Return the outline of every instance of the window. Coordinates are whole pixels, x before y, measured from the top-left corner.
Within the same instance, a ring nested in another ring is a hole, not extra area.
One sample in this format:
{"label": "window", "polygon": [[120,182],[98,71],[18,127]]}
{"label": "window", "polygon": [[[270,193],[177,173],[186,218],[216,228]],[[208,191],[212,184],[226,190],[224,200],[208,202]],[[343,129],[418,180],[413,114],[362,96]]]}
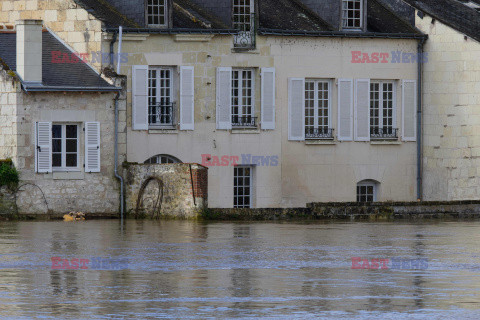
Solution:
{"label": "window", "polygon": [[330,127],[331,110],[330,105],[330,80],[307,80],[305,82],[305,139],[333,139],[333,131]]}
{"label": "window", "polygon": [[238,166],[234,168],[234,208],[251,208],[252,204],[252,193],[253,175],[253,171],[252,167],[242,166]]}
{"label": "window", "polygon": [[145,164],[167,164],[182,163],[179,159],[169,155],[157,155],[145,161]]}
{"label": "window", "polygon": [[234,36],[234,41],[235,47],[244,48],[251,48],[255,46],[255,31],[254,24],[255,20],[254,13],[254,0],[233,0],[233,27],[240,31],[239,34]]}
{"label": "window", "polygon": [[346,29],[361,29],[363,26],[363,0],[342,0],[342,27]]}
{"label": "window", "polygon": [[174,111],[175,104],[173,101],[173,68],[168,68],[159,67],[157,68],[150,68],[148,78],[148,94],[149,102],[148,117],[149,127],[171,127],[175,126],[175,115]]}
{"label": "window", "polygon": [[256,127],[256,117],[254,117],[254,69],[234,69],[232,72],[232,126],[237,127]]}
{"label": "window", "polygon": [[370,85],[370,134],[372,139],[398,139],[398,131],[395,127],[395,86],[393,81],[372,81]]}
{"label": "window", "polygon": [[52,168],[56,170],[60,170],[78,169],[79,163],[79,140],[78,135],[79,128],[77,125],[67,124],[52,124]]}
{"label": "window", "polygon": [[366,180],[359,183],[358,182],[357,189],[357,202],[373,202],[377,201],[377,185],[374,181]]}
{"label": "window", "polygon": [[146,15],[147,25],[151,27],[163,27],[167,26],[167,0],[147,0],[146,9]]}

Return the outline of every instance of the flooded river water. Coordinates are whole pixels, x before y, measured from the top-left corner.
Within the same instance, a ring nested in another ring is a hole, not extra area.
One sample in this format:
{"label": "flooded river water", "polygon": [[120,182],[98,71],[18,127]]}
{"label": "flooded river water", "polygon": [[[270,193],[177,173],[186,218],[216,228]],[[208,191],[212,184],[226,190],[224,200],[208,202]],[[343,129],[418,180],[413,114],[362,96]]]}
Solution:
{"label": "flooded river water", "polygon": [[167,221],[127,221],[122,229],[119,221],[102,221],[70,222],[0,222],[0,319],[96,319],[127,318],[136,319],[171,318],[194,319],[224,318],[304,319],[317,318],[348,319],[390,319],[405,318],[480,319],[480,222],[380,223],[206,223]]}

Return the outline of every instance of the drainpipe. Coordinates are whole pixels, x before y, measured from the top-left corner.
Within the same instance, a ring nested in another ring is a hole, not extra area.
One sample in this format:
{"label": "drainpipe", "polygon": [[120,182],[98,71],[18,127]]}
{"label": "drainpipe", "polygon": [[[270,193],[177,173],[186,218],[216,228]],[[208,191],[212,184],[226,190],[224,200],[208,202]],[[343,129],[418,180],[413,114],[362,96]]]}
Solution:
{"label": "drainpipe", "polygon": [[120,74],[121,62],[122,46],[123,30],[121,25],[119,28],[119,41],[118,50],[117,67],[117,74]]}
{"label": "drainpipe", "polygon": [[118,31],[115,31],[113,34],[112,41],[110,43],[110,63],[113,70],[114,64],[114,45],[117,40]]}
{"label": "drainpipe", "polygon": [[118,170],[118,130],[119,112],[118,108],[120,93],[120,91],[115,98],[115,144],[114,148],[115,150],[115,176],[120,182],[120,205],[121,221],[123,224],[124,210],[124,181],[123,177],[119,175]]}
{"label": "drainpipe", "polygon": [[423,130],[422,125],[423,121],[422,116],[422,97],[423,65],[424,61],[423,57],[424,49],[424,45],[426,41],[426,38],[422,38],[418,44],[418,70],[417,93],[417,154],[417,197],[418,201],[423,201],[423,145],[422,147],[423,139]]}

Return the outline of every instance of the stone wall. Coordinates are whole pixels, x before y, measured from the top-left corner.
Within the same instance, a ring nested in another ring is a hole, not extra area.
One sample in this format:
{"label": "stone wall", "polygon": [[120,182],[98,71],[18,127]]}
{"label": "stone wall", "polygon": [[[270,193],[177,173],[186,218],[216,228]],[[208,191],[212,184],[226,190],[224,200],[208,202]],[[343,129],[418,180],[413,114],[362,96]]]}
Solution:
{"label": "stone wall", "polygon": [[480,94],[480,44],[438,21],[433,22],[431,17],[426,16],[422,19],[417,16],[417,27],[430,36],[425,46],[429,60],[424,66],[424,103],[423,108],[424,122],[424,200],[469,200],[480,199]]}
{"label": "stone wall", "polygon": [[0,159],[15,158],[17,154],[17,139],[19,137],[15,134],[17,129],[17,121],[16,110],[17,100],[20,94],[20,88],[19,84],[12,75],[8,74],[12,71],[4,70],[0,65],[0,145]]}
{"label": "stone wall", "polygon": [[129,214],[136,215],[154,217],[194,218],[199,214],[201,210],[207,207],[207,185],[208,169],[197,164],[128,164],[126,171],[126,209]]}

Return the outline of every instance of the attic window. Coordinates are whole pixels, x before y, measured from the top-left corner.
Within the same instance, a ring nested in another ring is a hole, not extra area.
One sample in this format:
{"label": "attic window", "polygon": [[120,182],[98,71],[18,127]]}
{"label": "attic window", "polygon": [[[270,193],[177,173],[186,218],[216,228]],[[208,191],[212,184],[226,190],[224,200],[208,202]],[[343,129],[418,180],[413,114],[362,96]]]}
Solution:
{"label": "attic window", "polygon": [[364,12],[363,4],[363,0],[342,0],[342,27],[345,29],[361,29],[363,26],[363,10]]}
{"label": "attic window", "polygon": [[151,27],[167,27],[167,0],[147,0],[146,11],[147,26]]}

